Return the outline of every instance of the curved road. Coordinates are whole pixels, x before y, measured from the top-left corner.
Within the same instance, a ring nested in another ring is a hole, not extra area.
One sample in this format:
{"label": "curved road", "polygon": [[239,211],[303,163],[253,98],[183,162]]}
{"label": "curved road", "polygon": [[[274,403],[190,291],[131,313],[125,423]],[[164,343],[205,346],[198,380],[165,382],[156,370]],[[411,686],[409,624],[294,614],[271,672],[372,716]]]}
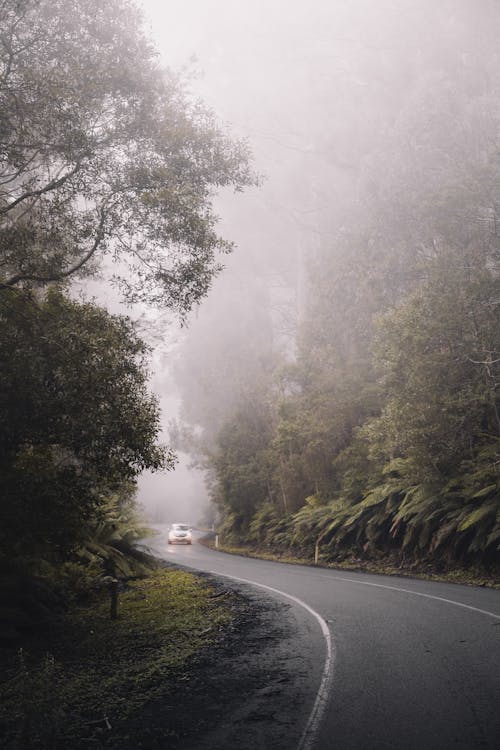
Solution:
{"label": "curved road", "polygon": [[310,619],[311,646],[317,654],[315,666],[315,692],[308,710],[309,720],[298,750],[351,750],[413,749],[438,750],[500,747],[500,591],[482,588],[276,563],[224,554],[196,544],[189,547],[160,544],[156,551],[171,562],[264,587],[275,597],[300,605]]}

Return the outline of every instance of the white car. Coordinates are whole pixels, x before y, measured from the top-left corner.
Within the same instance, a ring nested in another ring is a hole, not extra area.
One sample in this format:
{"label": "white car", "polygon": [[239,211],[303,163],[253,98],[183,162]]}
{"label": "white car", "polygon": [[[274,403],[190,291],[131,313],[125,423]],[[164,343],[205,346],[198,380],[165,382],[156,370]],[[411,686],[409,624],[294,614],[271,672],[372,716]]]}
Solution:
{"label": "white car", "polygon": [[188,525],[176,523],[172,524],[168,533],[168,544],[186,544],[191,545],[192,543],[191,529]]}

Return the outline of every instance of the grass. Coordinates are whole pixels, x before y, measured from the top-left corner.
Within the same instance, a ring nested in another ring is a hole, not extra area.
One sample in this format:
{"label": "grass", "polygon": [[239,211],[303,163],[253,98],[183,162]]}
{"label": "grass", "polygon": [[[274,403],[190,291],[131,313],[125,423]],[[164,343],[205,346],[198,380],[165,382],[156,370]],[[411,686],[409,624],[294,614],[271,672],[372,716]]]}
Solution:
{"label": "grass", "polygon": [[77,748],[158,748],[167,746],[178,730],[169,724],[169,704],[173,702],[180,683],[189,679],[189,666],[198,653],[215,641],[233,619],[227,599],[214,596],[214,590],[204,578],[176,569],[167,569],[132,583],[120,594],[119,619],[111,620],[109,616],[109,601],[104,595],[90,605],[76,608],[66,615],[50,633],[41,638],[29,637],[17,653],[4,652],[1,682],[0,745],[7,750]]}

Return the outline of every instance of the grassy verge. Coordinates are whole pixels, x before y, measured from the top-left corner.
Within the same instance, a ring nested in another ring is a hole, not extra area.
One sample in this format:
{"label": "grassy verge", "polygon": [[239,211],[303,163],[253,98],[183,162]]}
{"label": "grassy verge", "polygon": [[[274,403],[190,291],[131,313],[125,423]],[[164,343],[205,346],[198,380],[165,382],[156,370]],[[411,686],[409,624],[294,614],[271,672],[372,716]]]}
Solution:
{"label": "grassy verge", "polygon": [[[500,570],[489,571],[479,568],[466,568],[458,566],[438,571],[436,564],[431,562],[409,562],[403,565],[394,563],[385,557],[378,560],[351,558],[340,561],[330,561],[320,558],[318,564],[314,563],[311,558],[295,556],[290,554],[243,546],[224,545],[219,543],[217,550],[230,554],[291,564],[319,567],[357,572],[363,572],[393,576],[399,576],[479,586],[500,589]],[[202,542],[210,547],[215,548],[214,541],[208,537]]]}
{"label": "grassy verge", "polygon": [[178,731],[170,711],[179,683],[189,679],[189,668],[198,654],[215,641],[233,619],[228,597],[218,596],[206,579],[175,569],[167,569],[132,583],[120,594],[119,619],[111,620],[109,616],[109,602],[105,594],[90,605],[76,608],[62,618],[50,632],[26,638],[21,651],[2,650],[1,678],[0,744],[4,749],[113,748],[164,748],[174,741]]}

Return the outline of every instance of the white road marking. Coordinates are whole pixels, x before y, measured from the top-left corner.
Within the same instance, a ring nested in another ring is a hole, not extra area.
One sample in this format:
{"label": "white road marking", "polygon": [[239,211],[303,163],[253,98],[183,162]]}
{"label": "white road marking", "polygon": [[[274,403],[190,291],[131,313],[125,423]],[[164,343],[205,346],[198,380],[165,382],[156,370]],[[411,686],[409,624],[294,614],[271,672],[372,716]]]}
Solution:
{"label": "white road marking", "polygon": [[341,581],[353,583],[401,592],[447,603],[486,615],[498,620],[500,620],[500,616],[492,612],[485,610],[453,600],[429,594],[414,591],[399,587],[386,585],[338,576],[329,576],[319,574],[318,577],[331,581]]}
{"label": "white road marking", "polygon": [[316,736],[321,724],[327,705],[330,688],[333,677],[334,657],[334,646],[329,627],[321,615],[306,603],[297,597],[275,588],[259,583],[255,581],[221,573],[217,571],[210,571],[211,574],[226,577],[236,581],[252,585],[272,592],[291,600],[306,610],[316,619],[319,624],[326,643],[326,654],[322,677],[313,707],[298,745],[297,750],[311,750],[314,744]]}

